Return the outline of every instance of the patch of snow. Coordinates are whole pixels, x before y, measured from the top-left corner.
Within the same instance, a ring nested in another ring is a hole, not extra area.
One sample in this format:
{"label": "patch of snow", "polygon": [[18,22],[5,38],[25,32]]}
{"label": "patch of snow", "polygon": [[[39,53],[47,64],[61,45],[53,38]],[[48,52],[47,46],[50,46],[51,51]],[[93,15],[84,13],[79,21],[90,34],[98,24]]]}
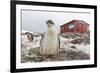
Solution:
{"label": "patch of snow", "polygon": [[77,47],[77,50],[82,51],[87,54],[90,54],[90,45],[86,45],[82,44],[79,45],[79,44],[74,45]]}

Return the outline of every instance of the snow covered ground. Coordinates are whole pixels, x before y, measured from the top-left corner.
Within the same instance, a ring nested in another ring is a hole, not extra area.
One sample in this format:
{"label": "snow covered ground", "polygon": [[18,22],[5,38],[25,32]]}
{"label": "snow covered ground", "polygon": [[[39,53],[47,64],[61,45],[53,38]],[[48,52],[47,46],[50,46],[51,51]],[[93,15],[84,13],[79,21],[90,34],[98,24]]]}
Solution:
{"label": "snow covered ground", "polygon": [[[90,53],[90,45],[89,44],[85,45],[83,44],[85,43],[79,44],[74,44],[69,42],[73,40],[72,38],[66,38],[60,37],[61,43],[61,47],[59,48],[64,48],[66,51],[70,49],[70,50],[77,51],[82,51],[87,54],[89,55]],[[73,45],[74,47],[75,48],[72,47]]]}
{"label": "snow covered ground", "polygon": [[[24,37],[23,35],[21,36],[25,39],[22,39],[22,43],[24,41],[24,46],[22,46],[22,52],[21,50],[22,54],[21,57],[22,63],[31,62],[40,62],[55,61],[60,61],[75,60],[85,60],[90,59],[90,46],[89,42],[88,44],[86,44],[87,40],[90,41],[90,40],[86,39],[90,37],[88,35],[87,38],[83,38],[82,36],[82,38],[78,36],[75,36],[75,38],[71,38],[70,36],[70,38],[66,37],[61,36],[63,35],[58,36],[60,37],[60,50],[59,54],[56,55],[49,58],[45,58],[39,54],[40,41],[42,37],[40,34],[36,33],[32,33],[34,38],[31,43],[27,38],[25,34]],[[26,40],[27,42],[26,44],[25,42]],[[72,42],[74,41],[75,43]],[[80,44],[79,42],[80,40]]]}

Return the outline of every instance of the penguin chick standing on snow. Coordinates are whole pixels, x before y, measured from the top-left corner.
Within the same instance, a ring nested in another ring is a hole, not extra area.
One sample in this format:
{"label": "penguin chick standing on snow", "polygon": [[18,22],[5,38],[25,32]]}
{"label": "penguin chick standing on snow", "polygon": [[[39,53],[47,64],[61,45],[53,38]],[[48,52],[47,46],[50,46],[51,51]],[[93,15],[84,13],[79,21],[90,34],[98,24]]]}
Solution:
{"label": "penguin chick standing on snow", "polygon": [[40,54],[43,55],[48,56],[55,55],[59,53],[60,43],[60,38],[59,40],[57,29],[56,30],[55,25],[53,21],[51,20],[47,20],[46,22],[47,26],[47,30],[42,39],[40,43]]}

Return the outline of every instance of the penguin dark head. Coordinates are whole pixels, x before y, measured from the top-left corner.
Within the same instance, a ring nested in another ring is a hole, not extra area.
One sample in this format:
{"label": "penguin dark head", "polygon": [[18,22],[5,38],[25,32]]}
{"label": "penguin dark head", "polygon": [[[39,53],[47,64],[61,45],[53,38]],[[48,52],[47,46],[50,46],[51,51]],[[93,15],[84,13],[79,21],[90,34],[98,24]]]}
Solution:
{"label": "penguin dark head", "polygon": [[52,20],[47,20],[46,23],[48,27],[50,27],[55,24],[54,23]]}

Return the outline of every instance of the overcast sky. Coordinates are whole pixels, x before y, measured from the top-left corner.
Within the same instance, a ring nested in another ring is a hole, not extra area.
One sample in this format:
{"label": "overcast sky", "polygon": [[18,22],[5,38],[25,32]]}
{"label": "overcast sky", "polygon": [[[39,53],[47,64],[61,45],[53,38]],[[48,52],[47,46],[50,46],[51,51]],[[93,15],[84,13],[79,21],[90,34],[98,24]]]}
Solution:
{"label": "overcast sky", "polygon": [[62,12],[53,12],[39,11],[35,11],[23,10],[22,13],[22,30],[26,31],[37,32],[45,32],[47,28],[45,21],[49,19],[53,20],[54,24],[55,22],[56,28],[59,28],[59,26],[70,21],[74,19],[78,20],[82,20],[88,23],[90,23],[90,19],[89,21],[90,18],[90,14],[88,13],[76,13]]}

